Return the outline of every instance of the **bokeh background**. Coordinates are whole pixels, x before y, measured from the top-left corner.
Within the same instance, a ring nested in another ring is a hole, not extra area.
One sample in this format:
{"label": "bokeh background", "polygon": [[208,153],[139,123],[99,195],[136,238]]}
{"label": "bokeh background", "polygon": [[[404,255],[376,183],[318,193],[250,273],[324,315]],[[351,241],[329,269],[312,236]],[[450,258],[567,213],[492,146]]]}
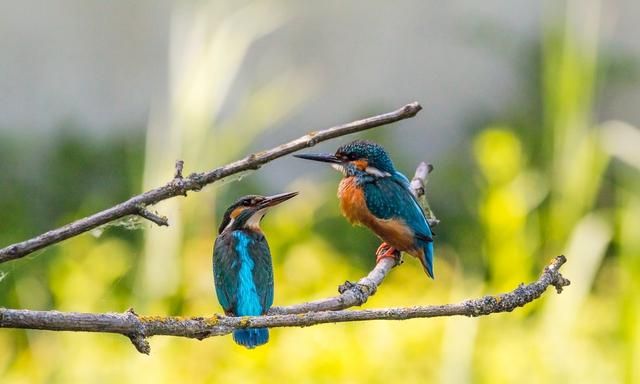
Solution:
{"label": "bokeh background", "polygon": [[[116,335],[0,330],[0,380],[4,383],[342,382],[539,383],[636,383],[640,381],[640,118],[640,3],[633,0],[399,2],[191,1],[4,1],[0,3],[0,243],[6,246],[109,206],[170,179],[175,159],[185,159],[185,173],[206,170],[313,130],[388,111],[417,99],[425,108],[416,118],[358,135],[385,144],[400,169],[410,175],[420,160],[435,164],[428,190],[429,201],[442,223],[436,230],[436,281],[428,280],[414,259],[395,269],[366,308],[444,303],[510,289],[534,278],[552,257],[563,252],[570,260],[562,271],[573,283],[561,296],[550,291],[540,300],[516,312],[475,319],[451,318],[345,324],[272,330],[269,345],[248,352],[224,336],[201,341],[162,337],[151,338],[152,355],[139,355],[126,338]],[[161,229],[138,219],[123,220],[0,267],[0,307],[72,311],[124,311],[131,306],[143,314],[197,316],[219,313],[211,273],[211,249],[222,211],[240,195],[300,190],[302,195],[270,213],[262,223],[272,249],[276,274],[276,305],[285,305],[332,295],[340,283],[359,278],[371,268],[378,240],[365,229],[351,228],[339,214],[335,192],[339,176],[329,169],[288,157],[273,162],[258,171],[155,206],[172,224]],[[321,144],[317,149],[330,151],[353,136]]]}

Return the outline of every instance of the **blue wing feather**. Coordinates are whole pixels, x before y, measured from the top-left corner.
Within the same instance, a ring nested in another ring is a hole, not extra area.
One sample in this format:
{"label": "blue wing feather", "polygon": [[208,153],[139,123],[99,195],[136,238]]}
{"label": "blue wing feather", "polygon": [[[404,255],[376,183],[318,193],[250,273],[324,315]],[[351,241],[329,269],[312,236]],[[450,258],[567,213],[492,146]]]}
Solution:
{"label": "blue wing feather", "polygon": [[408,178],[403,174],[397,171],[396,171],[392,177],[395,181],[401,184],[409,193],[413,201],[415,206],[419,211],[424,218],[427,225],[428,231],[428,238],[423,239],[430,242],[434,241],[433,240],[433,233],[431,229],[427,219],[421,206],[418,200],[415,195],[411,191],[411,184]]}
{"label": "blue wing feather", "polygon": [[237,290],[239,265],[237,255],[235,248],[235,240],[231,233],[225,232],[218,236],[215,242],[213,256],[213,267],[215,287],[218,300],[225,312],[235,312],[235,306],[237,302]]}
{"label": "blue wing feather", "polygon": [[395,176],[385,178],[379,178],[364,185],[364,191],[367,207],[376,217],[384,219],[399,218],[403,219],[417,235],[427,240],[432,238],[432,233],[429,226],[423,211],[409,189],[407,181]]}
{"label": "blue wing feather", "polygon": [[397,172],[389,177],[372,179],[363,184],[365,198],[368,209],[377,217],[383,219],[402,219],[414,232],[416,239],[416,244],[424,250],[425,258],[423,262],[429,276],[433,277],[433,255],[432,232],[424,213],[417,200],[410,190],[410,184],[407,178],[402,174]]}
{"label": "blue wing feather", "polygon": [[399,182],[406,188],[410,190],[410,182],[408,178],[403,174],[397,171],[391,176],[395,179],[395,180]]}

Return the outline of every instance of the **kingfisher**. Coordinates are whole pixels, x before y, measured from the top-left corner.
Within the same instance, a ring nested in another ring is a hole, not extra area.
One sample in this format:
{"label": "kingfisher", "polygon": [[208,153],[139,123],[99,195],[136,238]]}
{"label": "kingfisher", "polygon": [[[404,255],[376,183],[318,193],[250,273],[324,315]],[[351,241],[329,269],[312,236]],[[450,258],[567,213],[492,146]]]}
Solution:
{"label": "kingfisher", "polygon": [[298,154],[293,156],[300,158],[328,163],[344,175],[338,187],[338,196],[342,213],[352,224],[363,225],[372,230],[383,242],[376,253],[378,262],[385,257],[400,258],[400,252],[406,252],[418,259],[429,277],[434,279],[433,262],[433,234],[424,213],[416,197],[412,194],[408,178],[395,169],[393,162],[383,147],[370,141],[358,140],[340,146],[334,154]]}
{"label": "kingfisher", "polygon": [[[226,210],[219,228],[213,251],[213,268],[215,287],[218,300],[227,316],[255,316],[264,315],[272,305],[274,292],[273,269],[270,251],[267,241],[260,227],[260,223],[268,209],[294,197],[299,192],[290,192],[267,197],[256,195],[250,195],[240,198]],[[268,342],[269,337],[268,328],[235,329],[232,334],[234,342],[250,349]]]}

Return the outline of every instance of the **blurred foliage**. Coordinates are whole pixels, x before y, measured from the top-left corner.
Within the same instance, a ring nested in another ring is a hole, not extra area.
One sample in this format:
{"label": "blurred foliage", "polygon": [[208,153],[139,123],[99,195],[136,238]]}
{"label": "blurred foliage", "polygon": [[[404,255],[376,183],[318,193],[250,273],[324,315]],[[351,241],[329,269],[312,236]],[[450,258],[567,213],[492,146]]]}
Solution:
{"label": "blurred foliage", "polygon": [[[228,336],[201,341],[153,337],[151,357],[138,354],[124,336],[1,330],[0,378],[7,383],[130,382],[474,382],[499,383],[580,382],[640,382],[640,236],[640,162],[636,152],[640,142],[637,129],[619,122],[598,123],[595,112],[598,90],[637,79],[637,68],[629,60],[597,52],[597,20],[590,12],[595,5],[571,4],[562,19],[546,19],[543,36],[524,52],[528,66],[515,62],[528,86],[524,100],[504,116],[469,117],[475,122],[453,155],[438,160],[427,191],[432,206],[443,223],[436,230],[436,281],[428,281],[413,258],[392,273],[367,307],[376,307],[442,303],[504,290],[533,279],[551,257],[564,252],[570,260],[563,272],[573,283],[559,296],[549,292],[543,299],[517,312],[478,319],[454,318],[390,322],[373,322],[272,330],[270,344],[251,352],[235,345]],[[301,196],[271,212],[262,223],[274,256],[277,306],[333,295],[338,284],[361,277],[372,266],[377,240],[364,228],[352,228],[339,215],[335,194],[338,175],[326,179],[296,178],[276,189],[250,173],[183,198],[158,205],[157,209],[171,218],[171,228],[160,228],[144,223],[111,226],[0,266],[0,306],[19,308],[88,311],[123,311],[132,306],[146,314],[196,316],[219,312],[210,271],[210,255],[219,217],[226,206],[242,194],[300,190]],[[293,70],[248,92],[245,103],[229,116],[218,115],[237,70],[252,42],[282,24],[288,15],[274,3],[248,5],[230,16],[199,4],[176,10],[176,40],[184,39],[190,51],[176,55],[168,110],[153,113],[146,137],[112,137],[96,140],[69,129],[47,145],[5,135],[0,142],[0,213],[0,244],[11,243],[111,205],[171,177],[166,159],[185,158],[187,166],[202,169],[234,160],[256,144],[251,140],[236,140],[272,133],[274,125],[313,92],[313,82],[303,71]],[[363,135],[387,145],[400,169],[409,174],[420,159],[407,156],[390,130],[376,130]],[[586,28],[576,34],[575,23]]]}

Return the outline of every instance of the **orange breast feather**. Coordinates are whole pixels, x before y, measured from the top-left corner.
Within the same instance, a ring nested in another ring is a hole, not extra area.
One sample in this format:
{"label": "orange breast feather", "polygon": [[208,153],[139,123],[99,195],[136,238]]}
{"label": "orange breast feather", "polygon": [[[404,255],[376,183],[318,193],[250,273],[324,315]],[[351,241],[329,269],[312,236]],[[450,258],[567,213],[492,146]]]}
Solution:
{"label": "orange breast feather", "polygon": [[338,195],[340,202],[340,207],[343,214],[351,223],[364,225],[371,229],[374,233],[384,241],[393,247],[401,251],[409,251],[410,253],[415,250],[415,244],[413,232],[402,219],[380,219],[375,217],[367,208],[363,190],[356,185],[354,177],[343,178],[339,186]]}

